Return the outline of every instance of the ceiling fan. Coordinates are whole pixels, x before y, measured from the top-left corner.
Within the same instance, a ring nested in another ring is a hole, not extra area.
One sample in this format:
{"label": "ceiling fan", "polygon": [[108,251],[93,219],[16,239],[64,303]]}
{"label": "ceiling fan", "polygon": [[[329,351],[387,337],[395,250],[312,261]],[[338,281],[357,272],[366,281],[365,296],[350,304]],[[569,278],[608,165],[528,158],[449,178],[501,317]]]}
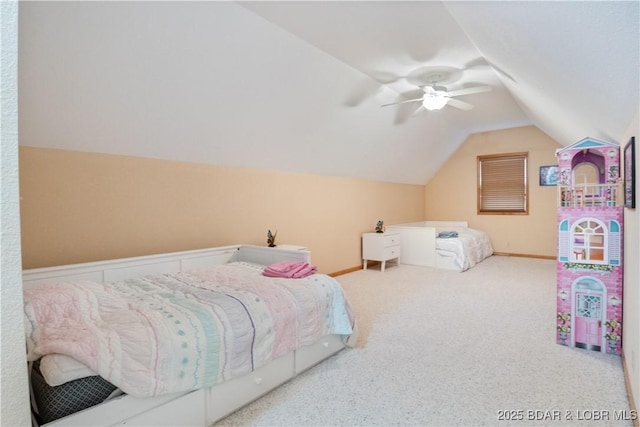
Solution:
{"label": "ceiling fan", "polygon": [[430,85],[420,86],[424,93],[422,97],[411,99],[404,101],[381,105],[382,107],[421,101],[423,107],[429,110],[437,110],[442,109],[446,104],[465,111],[475,107],[471,104],[454,98],[454,97],[491,91],[491,86],[480,86],[460,89],[458,90],[448,91],[446,87],[436,85],[436,80]]}

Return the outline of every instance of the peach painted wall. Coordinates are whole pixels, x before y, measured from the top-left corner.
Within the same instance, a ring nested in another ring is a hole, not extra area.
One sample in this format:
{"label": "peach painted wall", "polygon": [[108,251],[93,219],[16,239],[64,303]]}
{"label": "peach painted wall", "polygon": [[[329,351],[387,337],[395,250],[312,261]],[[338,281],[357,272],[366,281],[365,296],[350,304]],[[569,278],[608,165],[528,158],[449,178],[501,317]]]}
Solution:
{"label": "peach painted wall", "polygon": [[312,251],[312,261],[321,272],[332,273],[361,265],[361,233],[372,231],[378,218],[388,224],[422,220],[424,216],[424,186],[386,183],[356,179],[218,166],[143,158],[28,147],[21,147],[19,154],[23,268],[32,268],[243,243],[265,245],[267,229],[278,230],[276,243],[304,245]]}
{"label": "peach painted wall", "polygon": [[[556,187],[546,186],[539,186],[539,166],[556,165],[555,150],[562,146],[534,126],[523,127],[470,135],[461,146],[441,168],[425,187],[425,214],[427,220],[466,220],[473,227],[485,230],[490,234],[495,252],[550,257],[555,257],[557,245],[556,232]],[[529,215],[477,215],[477,156],[512,152],[528,152],[529,208]]]}
{"label": "peach painted wall", "polygon": [[[623,308],[623,332],[622,343],[627,374],[632,402],[636,410],[640,410],[640,290],[638,286],[640,279],[640,186],[638,182],[640,175],[640,109],[635,115],[634,119],[620,140],[623,149],[630,137],[635,136],[635,166],[636,180],[635,195],[636,209],[624,208],[624,246],[623,281],[624,285],[623,294],[624,301]],[[635,426],[639,426],[640,422],[636,419]]]}

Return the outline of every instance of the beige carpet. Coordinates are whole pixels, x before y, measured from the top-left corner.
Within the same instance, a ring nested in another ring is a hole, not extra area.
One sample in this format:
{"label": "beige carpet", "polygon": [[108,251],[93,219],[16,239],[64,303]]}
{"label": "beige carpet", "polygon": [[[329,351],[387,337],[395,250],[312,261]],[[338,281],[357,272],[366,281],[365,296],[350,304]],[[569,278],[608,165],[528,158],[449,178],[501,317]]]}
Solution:
{"label": "beige carpet", "polygon": [[586,426],[632,426],[620,358],[596,352],[555,345],[555,261],[492,256],[467,272],[461,273],[405,265],[391,266],[383,273],[377,268],[352,273],[338,277],[356,314],[360,332],[357,348],[345,350],[221,421],[219,426],[477,426],[579,425]]}

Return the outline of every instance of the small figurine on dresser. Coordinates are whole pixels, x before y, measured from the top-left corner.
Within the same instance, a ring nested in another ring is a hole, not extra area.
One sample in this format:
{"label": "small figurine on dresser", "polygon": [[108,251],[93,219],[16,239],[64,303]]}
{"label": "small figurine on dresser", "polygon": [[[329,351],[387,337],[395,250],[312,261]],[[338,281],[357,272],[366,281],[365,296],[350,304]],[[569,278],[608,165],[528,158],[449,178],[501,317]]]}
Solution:
{"label": "small figurine on dresser", "polygon": [[383,233],[384,231],[383,221],[382,220],[378,220],[376,224],[375,231],[377,233]]}
{"label": "small figurine on dresser", "polygon": [[273,234],[271,230],[268,230],[267,237],[268,248],[269,247],[276,247],[275,240],[276,239],[277,231],[274,233]]}

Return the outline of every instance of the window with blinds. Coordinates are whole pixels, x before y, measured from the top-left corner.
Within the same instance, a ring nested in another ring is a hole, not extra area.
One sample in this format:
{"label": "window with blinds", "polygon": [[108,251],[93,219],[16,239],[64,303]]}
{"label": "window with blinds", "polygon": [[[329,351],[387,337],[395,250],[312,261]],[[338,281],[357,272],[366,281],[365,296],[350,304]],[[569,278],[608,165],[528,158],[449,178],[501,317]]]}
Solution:
{"label": "window with blinds", "polygon": [[528,214],[527,153],[512,153],[510,154],[478,156],[478,214]]}

